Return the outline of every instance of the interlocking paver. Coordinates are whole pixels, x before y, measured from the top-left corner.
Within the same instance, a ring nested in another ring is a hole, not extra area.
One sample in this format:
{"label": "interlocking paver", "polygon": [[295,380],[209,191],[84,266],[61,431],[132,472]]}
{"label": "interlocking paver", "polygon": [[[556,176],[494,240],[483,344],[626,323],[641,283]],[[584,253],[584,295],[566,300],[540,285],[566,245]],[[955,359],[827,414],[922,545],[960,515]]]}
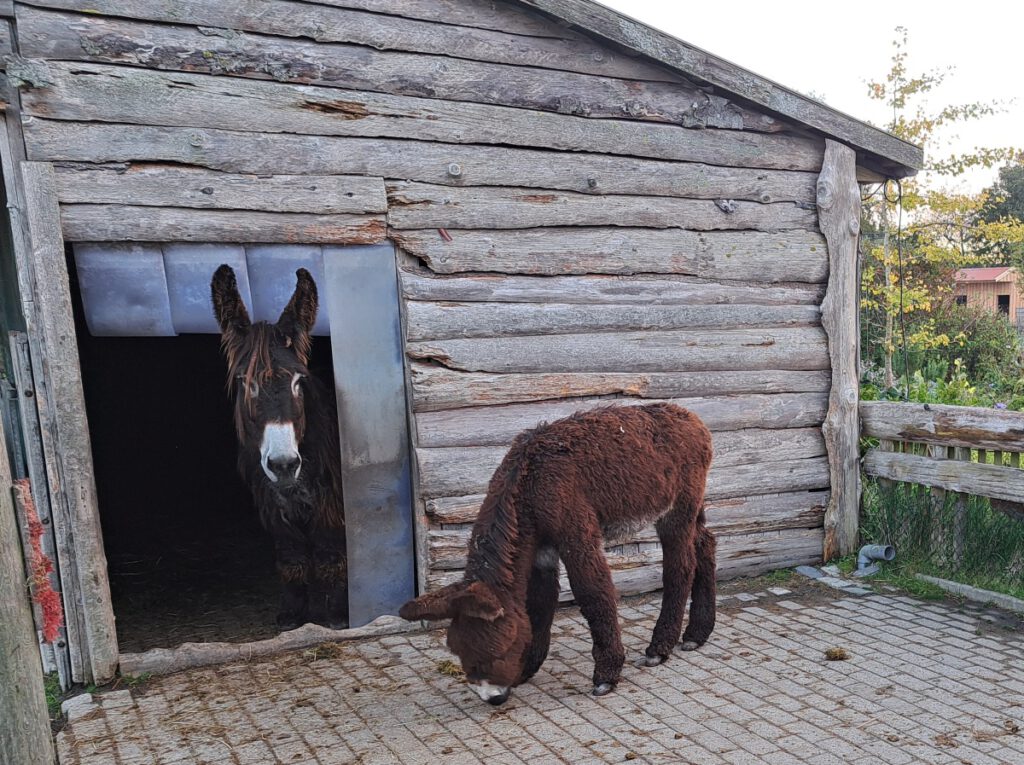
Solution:
{"label": "interlocking paver", "polygon": [[[599,762],[744,764],[837,763],[1024,763],[1024,634],[985,626],[986,609],[962,613],[945,604],[923,604],[901,595],[871,595],[861,599],[808,597],[789,592],[775,602],[764,592],[752,606],[737,598],[724,599],[715,636],[700,652],[678,654],[656,669],[636,666],[659,610],[655,599],[634,599],[623,605],[623,638],[630,655],[617,693],[601,698],[590,697],[591,645],[585,623],[574,608],[558,613],[550,658],[539,674],[500,709],[484,705],[457,679],[439,673],[438,662],[448,657],[442,632],[417,633],[343,644],[335,651],[306,651],[254,662],[194,670],[152,680],[144,690],[94,694],[94,703],[80,702],[56,740],[62,765],[173,765],[229,763],[236,765],[476,765],[534,765]],[[850,660],[826,662],[825,649],[846,646]]]}

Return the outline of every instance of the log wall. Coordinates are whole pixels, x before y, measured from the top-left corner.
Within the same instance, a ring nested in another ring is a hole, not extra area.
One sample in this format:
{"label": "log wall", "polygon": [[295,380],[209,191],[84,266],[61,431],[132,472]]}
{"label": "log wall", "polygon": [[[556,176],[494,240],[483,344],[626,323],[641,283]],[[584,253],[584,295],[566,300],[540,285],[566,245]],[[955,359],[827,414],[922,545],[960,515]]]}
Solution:
{"label": "log wall", "polygon": [[[832,367],[820,309],[829,277],[829,254],[816,211],[816,185],[825,152],[824,140],[611,45],[594,41],[513,2],[345,0],[35,0],[15,3],[19,57],[8,64],[8,78],[19,87],[27,157],[55,164],[65,238],[74,241],[270,241],[366,243],[392,238],[399,246],[420,522],[420,585],[433,586],[459,575],[469,531],[488,478],[516,432],[583,407],[671,399],[700,413],[714,432],[716,455],[709,490],[709,519],[718,534],[721,575],[747,574],[820,559],[830,483],[828,458],[820,430],[828,409]],[[660,551],[650,529],[608,553],[620,589],[633,592],[659,587]]]}

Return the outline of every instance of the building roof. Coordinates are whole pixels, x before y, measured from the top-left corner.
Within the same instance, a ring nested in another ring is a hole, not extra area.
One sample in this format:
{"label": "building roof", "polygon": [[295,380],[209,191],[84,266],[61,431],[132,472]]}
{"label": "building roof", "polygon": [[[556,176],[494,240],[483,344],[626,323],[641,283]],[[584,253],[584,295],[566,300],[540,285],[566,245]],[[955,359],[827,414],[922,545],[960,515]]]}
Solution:
{"label": "building roof", "polygon": [[923,149],[883,130],[849,116],[825,104],[769,80],[665,33],[590,0],[518,0],[523,4],[553,16],[585,33],[604,39],[641,54],[704,84],[710,85],[740,101],[772,114],[800,124],[823,136],[845,143],[856,150],[858,163],[884,176],[899,178],[913,175],[923,167]]}
{"label": "building roof", "polygon": [[957,271],[955,275],[955,282],[960,283],[1000,282],[1011,281],[1013,277],[1012,267],[1002,267],[968,268]]}

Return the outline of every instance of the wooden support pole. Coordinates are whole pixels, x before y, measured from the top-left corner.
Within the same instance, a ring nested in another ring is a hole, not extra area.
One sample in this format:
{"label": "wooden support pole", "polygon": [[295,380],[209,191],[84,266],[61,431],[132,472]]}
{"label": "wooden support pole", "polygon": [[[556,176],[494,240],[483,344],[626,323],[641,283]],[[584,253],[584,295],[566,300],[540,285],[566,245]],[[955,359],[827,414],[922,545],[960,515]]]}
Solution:
{"label": "wooden support pole", "polygon": [[55,758],[40,667],[40,660],[29,600],[22,553],[11,493],[12,481],[4,439],[3,424],[0,420],[0,679],[0,762],[22,765],[53,765]]}
{"label": "wooden support pole", "polygon": [[55,466],[60,480],[51,494],[55,503],[66,504],[63,508],[55,508],[55,521],[62,519],[64,509],[74,543],[74,560],[62,560],[61,567],[72,565],[77,569],[79,593],[65,593],[65,600],[80,598],[89,663],[86,678],[102,684],[113,678],[117,669],[118,650],[99,515],[88,426],[73,317],[69,282],[53,165],[37,162],[22,162],[20,166],[25,198],[24,218],[27,222],[35,280],[33,293],[38,341],[44,357],[36,359],[51,396],[49,404],[56,434]]}
{"label": "wooden support pole", "polygon": [[856,176],[856,157],[853,149],[827,139],[823,167],[817,183],[817,200],[820,227],[827,240],[830,267],[828,286],[822,305],[822,323],[827,335],[833,377],[828,412],[822,428],[828,450],[832,493],[825,515],[824,560],[855,551],[858,540],[859,504],[860,492],[858,403],[859,399],[857,318],[858,314],[857,251],[861,206]]}

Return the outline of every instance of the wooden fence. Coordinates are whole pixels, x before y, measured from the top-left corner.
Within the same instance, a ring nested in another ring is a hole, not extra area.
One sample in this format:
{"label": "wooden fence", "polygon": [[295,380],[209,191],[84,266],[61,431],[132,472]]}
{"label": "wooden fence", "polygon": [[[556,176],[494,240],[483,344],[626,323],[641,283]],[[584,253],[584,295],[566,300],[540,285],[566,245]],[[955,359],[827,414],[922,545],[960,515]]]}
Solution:
{"label": "wooden fence", "polygon": [[986,497],[992,500],[993,507],[1016,517],[1024,518],[1024,473],[1021,456],[1024,451],[1024,413],[985,408],[877,401],[860,403],[861,436],[879,438],[878,446],[869,448],[863,458],[863,469],[866,474],[880,479],[918,484],[931,487],[937,500],[942,501],[946,491]]}

